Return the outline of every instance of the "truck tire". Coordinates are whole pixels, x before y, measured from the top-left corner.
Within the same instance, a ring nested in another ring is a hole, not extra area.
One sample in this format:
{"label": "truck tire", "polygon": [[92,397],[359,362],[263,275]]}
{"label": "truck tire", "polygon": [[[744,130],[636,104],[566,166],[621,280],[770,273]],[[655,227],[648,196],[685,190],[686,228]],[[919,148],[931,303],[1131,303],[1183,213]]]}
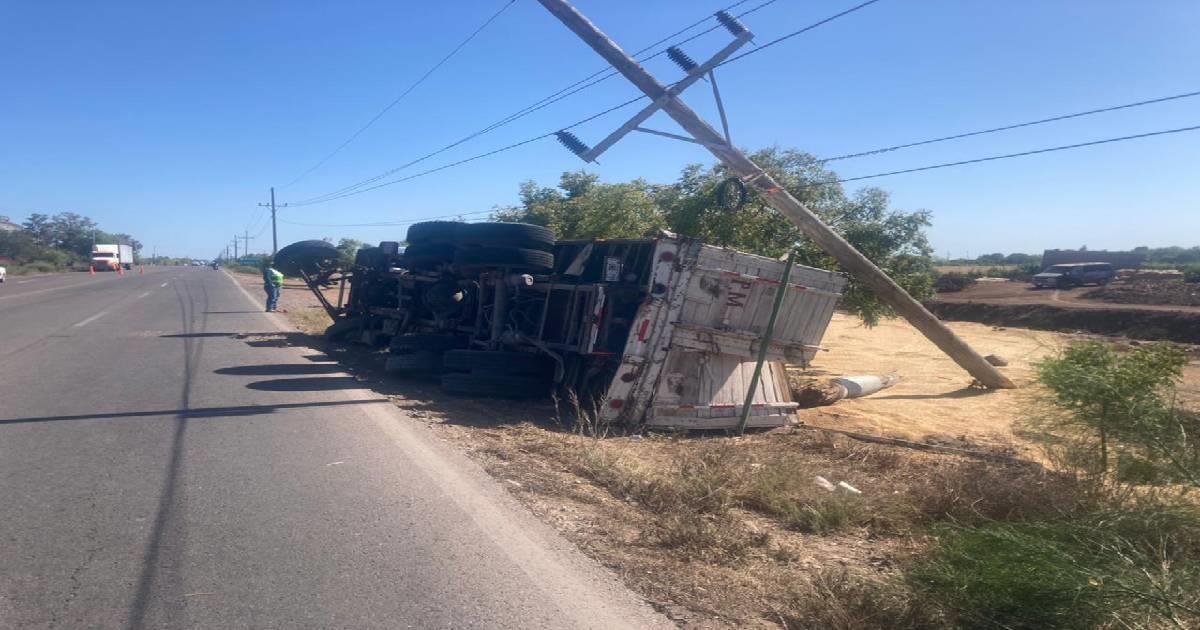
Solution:
{"label": "truck tire", "polygon": [[363,322],[363,318],[358,316],[354,316],[344,318],[334,323],[325,330],[324,336],[327,341],[336,342],[344,341],[347,335],[359,331]]}
{"label": "truck tire", "polygon": [[480,374],[491,373],[514,375],[533,375],[546,373],[549,366],[546,356],[524,352],[465,350],[447,350],[443,357],[443,366],[449,371],[467,371]]}
{"label": "truck tire", "polygon": [[554,266],[554,255],[545,251],[512,247],[489,247],[460,248],[455,256],[454,261],[457,265],[464,267],[507,267],[538,272],[547,272],[552,270]]}
{"label": "truck tire", "polygon": [[397,373],[413,375],[433,375],[441,371],[441,353],[434,351],[419,351],[403,354],[394,354],[388,357],[385,364],[385,371],[389,373]]}
{"label": "truck tire", "polygon": [[455,248],[452,244],[446,243],[421,242],[406,247],[403,260],[406,268],[418,270],[431,268],[439,264],[447,264],[453,262],[455,254]]}
{"label": "truck tire", "polygon": [[332,244],[321,240],[307,240],[290,244],[281,249],[274,255],[273,267],[288,276],[301,276],[302,271],[311,275],[321,271],[335,268],[340,263],[340,253]]}
{"label": "truck tire", "polygon": [[407,231],[406,240],[409,244],[428,243],[453,243],[460,228],[465,223],[450,221],[427,221],[412,224]]}
{"label": "truck tire", "polygon": [[376,268],[380,266],[385,259],[381,249],[377,247],[365,247],[358,250],[355,255],[354,265],[369,268]]}
{"label": "truck tire", "polygon": [[482,223],[463,224],[456,236],[456,242],[463,247],[507,247],[549,251],[553,251],[556,240],[555,233],[550,229],[542,226],[520,223],[486,222]]}
{"label": "truck tire", "polygon": [[452,335],[422,334],[405,334],[392,337],[390,344],[390,350],[395,353],[401,353],[419,351],[434,351],[441,352],[461,348],[466,345],[466,339],[460,336]]}
{"label": "truck tire", "polygon": [[509,398],[530,398],[544,396],[549,391],[550,381],[549,377],[528,375],[514,375],[488,372],[479,374],[469,373],[446,373],[441,376],[442,389],[451,395]]}

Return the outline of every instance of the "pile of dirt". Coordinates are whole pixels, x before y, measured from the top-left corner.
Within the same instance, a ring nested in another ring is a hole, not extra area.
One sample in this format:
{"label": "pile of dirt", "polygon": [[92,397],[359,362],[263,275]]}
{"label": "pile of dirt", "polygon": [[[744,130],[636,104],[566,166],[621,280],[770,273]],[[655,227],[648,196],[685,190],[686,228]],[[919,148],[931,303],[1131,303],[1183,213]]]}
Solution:
{"label": "pile of dirt", "polygon": [[1200,285],[1187,283],[1180,280],[1136,280],[1125,283],[1114,284],[1086,292],[1082,297],[1111,303],[1126,304],[1142,304],[1188,306],[1200,306]]}
{"label": "pile of dirt", "polygon": [[1064,331],[1079,331],[1107,335],[1119,335],[1135,339],[1171,341],[1194,344],[1200,343],[1200,313],[1157,310],[1064,308],[1055,306],[1028,304],[990,304],[974,302],[957,303],[939,301],[926,303],[926,307],[936,315],[945,320],[977,322],[994,325],[1020,327],[1041,330]]}

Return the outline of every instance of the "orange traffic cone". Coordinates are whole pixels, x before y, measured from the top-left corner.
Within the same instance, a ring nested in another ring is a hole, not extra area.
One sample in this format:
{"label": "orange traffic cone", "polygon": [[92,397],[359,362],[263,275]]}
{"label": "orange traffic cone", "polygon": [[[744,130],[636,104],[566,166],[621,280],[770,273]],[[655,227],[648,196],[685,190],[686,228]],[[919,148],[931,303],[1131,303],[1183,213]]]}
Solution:
{"label": "orange traffic cone", "polygon": [[96,266],[92,265],[89,268],[89,274],[93,276],[97,275],[96,274],[95,267]]}

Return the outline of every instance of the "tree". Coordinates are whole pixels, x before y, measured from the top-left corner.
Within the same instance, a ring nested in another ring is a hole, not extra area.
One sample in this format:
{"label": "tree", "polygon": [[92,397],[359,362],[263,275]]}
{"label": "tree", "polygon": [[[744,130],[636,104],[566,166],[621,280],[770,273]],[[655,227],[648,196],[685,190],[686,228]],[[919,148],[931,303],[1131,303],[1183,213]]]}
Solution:
{"label": "tree", "polygon": [[[497,210],[495,220],[528,222],[553,228],[561,238],[630,238],[651,236],[663,227],[713,244],[773,257],[782,256],[792,245],[799,244],[800,264],[839,270],[839,265],[806,237],[800,229],[751,191],[741,209],[728,211],[717,202],[715,191],[730,174],[722,164],[709,167],[690,165],[684,168],[676,183],[656,186],[640,179],[627,183],[601,184],[596,176],[582,171],[564,173],[557,188],[540,187],[530,181],[520,184],[521,205]],[[904,212],[891,209],[888,193],[878,188],[865,188],[848,197],[834,174],[812,155],[797,151],[772,148],[755,153],[750,157],[918,300],[932,296],[932,252],[923,230],[929,225],[929,215],[926,211]],[[892,312],[871,292],[852,278],[841,303],[872,325]]]}
{"label": "tree", "polygon": [[518,221],[551,227],[560,239],[587,238],[634,238],[650,236],[666,226],[655,200],[656,187],[640,179],[628,183],[602,184],[594,174],[579,171],[563,173],[557,189],[540,187],[531,181],[522,182],[520,191],[521,205],[498,209],[493,218],[500,221]]}
{"label": "tree", "polygon": [[1004,263],[1011,265],[1027,265],[1031,263],[1040,263],[1041,256],[1022,253],[1011,253],[1004,258]]}
{"label": "tree", "polygon": [[38,244],[49,246],[53,244],[53,231],[50,217],[44,214],[38,213],[33,213],[29,217],[22,225],[25,232]]}
{"label": "tree", "polygon": [[362,248],[363,242],[359,240],[350,238],[341,238],[336,246],[340,256],[343,260],[349,262],[354,260],[357,251]]}
{"label": "tree", "polygon": [[1086,471],[1105,475],[1115,458],[1120,476],[1148,481],[1156,476],[1200,486],[1200,446],[1195,437],[1200,429],[1200,415],[1176,407],[1176,386],[1189,359],[1183,350],[1166,343],[1136,347],[1125,353],[1118,353],[1109,345],[1099,342],[1088,342],[1069,347],[1038,365],[1038,377],[1051,393],[1053,403],[1061,411],[1040,422],[1048,433],[1047,444],[1060,449],[1063,461]]}
{"label": "tree", "polygon": [[993,253],[991,254],[987,254],[977,257],[976,262],[980,264],[996,265],[1005,263],[1005,255],[1002,253]]}
{"label": "tree", "polygon": [[[890,209],[889,195],[880,188],[865,188],[848,197],[833,172],[814,156],[803,152],[770,148],[754,153],[751,158],[858,250],[887,273],[919,301],[933,295],[932,250],[923,230],[930,225],[927,211],[903,212]],[[799,263],[811,266],[839,270],[839,264],[804,235],[802,231],[752,191],[741,209],[731,213],[716,203],[716,187],[729,175],[723,164],[706,169],[697,164],[685,168],[679,180],[661,193],[659,201],[671,230],[697,237],[712,243],[773,257],[781,256],[792,244],[799,243]],[[894,313],[862,284],[851,277],[841,305],[858,314],[868,326]]]}

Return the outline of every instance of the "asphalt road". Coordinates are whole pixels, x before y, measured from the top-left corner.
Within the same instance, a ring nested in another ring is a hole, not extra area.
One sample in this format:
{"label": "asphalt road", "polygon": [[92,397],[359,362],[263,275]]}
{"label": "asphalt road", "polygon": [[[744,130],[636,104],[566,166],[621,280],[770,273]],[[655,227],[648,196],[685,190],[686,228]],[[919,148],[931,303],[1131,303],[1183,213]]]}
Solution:
{"label": "asphalt road", "polygon": [[52,275],[0,284],[0,628],[644,628],[670,625],[517,505],[473,464],[318,354],[280,343],[283,319],[267,313],[226,274],[205,268],[151,268],[142,274]]}

